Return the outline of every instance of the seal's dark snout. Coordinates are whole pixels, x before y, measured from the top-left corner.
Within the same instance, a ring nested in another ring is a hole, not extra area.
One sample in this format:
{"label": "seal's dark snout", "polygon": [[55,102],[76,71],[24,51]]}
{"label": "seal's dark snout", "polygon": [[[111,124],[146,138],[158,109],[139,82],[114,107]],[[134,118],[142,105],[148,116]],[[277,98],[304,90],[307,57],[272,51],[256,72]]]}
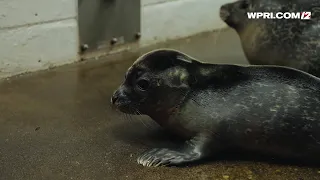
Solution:
{"label": "seal's dark snout", "polygon": [[116,90],[111,97],[111,105],[115,105],[116,103],[119,98],[119,92],[120,91]]}
{"label": "seal's dark snout", "polygon": [[111,98],[111,104],[114,105],[118,98],[119,97],[115,94],[113,94]]}
{"label": "seal's dark snout", "polygon": [[227,19],[230,15],[229,11],[227,7],[227,5],[224,5],[220,7],[220,18],[225,21],[226,19],[227,21]]}

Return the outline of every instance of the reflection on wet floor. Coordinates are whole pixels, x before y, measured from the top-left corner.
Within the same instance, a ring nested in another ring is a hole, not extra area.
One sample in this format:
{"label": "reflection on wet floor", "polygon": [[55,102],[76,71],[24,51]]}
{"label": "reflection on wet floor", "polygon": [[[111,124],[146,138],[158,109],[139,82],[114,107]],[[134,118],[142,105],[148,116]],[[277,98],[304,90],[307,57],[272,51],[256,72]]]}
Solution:
{"label": "reflection on wet floor", "polygon": [[[180,140],[174,141],[171,135],[161,129],[147,117],[129,116],[113,111],[110,107],[110,96],[123,79],[125,71],[142,52],[114,58],[122,58],[114,63],[108,62],[109,58],[97,61],[68,66],[24,76],[5,81],[0,84],[0,179],[6,180],[69,179],[81,180],[124,179],[221,179],[298,180],[305,180],[320,179],[320,169],[294,166],[274,165],[263,162],[217,160],[196,167],[182,168],[144,168],[136,163],[137,156],[145,150],[154,147],[176,146]],[[217,33],[209,33],[159,46],[172,48],[180,50],[204,61],[220,63],[233,63],[242,64],[246,62],[236,35],[231,29],[221,33],[216,41]]]}

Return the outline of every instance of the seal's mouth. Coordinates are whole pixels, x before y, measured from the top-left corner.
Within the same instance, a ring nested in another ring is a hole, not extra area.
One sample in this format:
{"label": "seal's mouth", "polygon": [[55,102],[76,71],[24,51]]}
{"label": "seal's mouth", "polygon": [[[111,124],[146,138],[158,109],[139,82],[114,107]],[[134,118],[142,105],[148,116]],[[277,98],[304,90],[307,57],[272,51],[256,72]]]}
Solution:
{"label": "seal's mouth", "polygon": [[141,115],[137,109],[132,107],[128,105],[117,105],[119,106],[115,106],[114,109],[119,112],[126,114],[135,115]]}
{"label": "seal's mouth", "polygon": [[119,91],[115,91],[111,97],[110,100],[111,108],[117,111],[119,111],[126,114],[133,114],[131,115],[139,114],[139,111],[131,105],[130,101],[128,100],[120,94]]}
{"label": "seal's mouth", "polygon": [[117,99],[113,97],[111,97],[111,108],[115,110],[116,111],[127,114],[136,115],[142,114],[137,110],[137,108],[135,108],[129,103],[124,102],[120,101]]}

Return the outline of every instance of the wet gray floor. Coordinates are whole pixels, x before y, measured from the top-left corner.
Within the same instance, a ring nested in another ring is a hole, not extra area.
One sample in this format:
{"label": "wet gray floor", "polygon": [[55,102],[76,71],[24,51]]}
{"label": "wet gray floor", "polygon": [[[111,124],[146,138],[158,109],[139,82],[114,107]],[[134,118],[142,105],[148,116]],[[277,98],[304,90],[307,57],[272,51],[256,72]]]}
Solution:
{"label": "wet gray floor", "polygon": [[[6,80],[0,84],[0,180],[49,180],[72,179],[77,180],[132,179],[209,179],[217,180],[224,179],[289,180],[305,180],[320,179],[320,168],[312,168],[283,165],[278,165],[262,162],[218,160],[194,167],[180,168],[176,167],[146,168],[136,164],[136,157],[145,150],[153,147],[170,145],[174,143],[171,137],[167,137],[162,130],[148,118],[127,118],[119,113],[112,111],[109,105],[111,94],[123,79],[126,70],[141,53],[130,53],[126,55],[120,55],[86,63],[62,67],[52,70],[32,74]],[[220,63],[234,63],[241,64],[246,63],[237,36],[232,30],[219,33],[209,33],[159,46],[178,49],[204,61]]]}

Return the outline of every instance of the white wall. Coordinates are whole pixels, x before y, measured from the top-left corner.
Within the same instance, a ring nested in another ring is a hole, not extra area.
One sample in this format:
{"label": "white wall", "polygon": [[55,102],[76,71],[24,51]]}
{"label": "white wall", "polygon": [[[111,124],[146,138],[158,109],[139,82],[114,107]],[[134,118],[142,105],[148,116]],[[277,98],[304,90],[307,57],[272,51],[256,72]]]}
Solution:
{"label": "white wall", "polygon": [[[77,0],[0,0],[0,78],[2,78],[26,72],[44,69],[55,66],[78,61],[78,46],[77,7]],[[141,31],[142,37],[140,42],[142,46],[166,40],[189,36],[198,33],[224,27],[224,23],[219,18],[219,6],[229,0],[142,0],[142,24]]]}
{"label": "white wall", "polygon": [[142,37],[141,41],[142,45],[146,45],[151,44],[155,42],[164,41],[170,39],[174,39],[184,37],[203,32],[221,28],[226,27],[226,25],[220,20],[219,13],[220,6],[225,3],[235,1],[233,0],[142,0],[143,9],[142,10],[142,27],[141,31]]}
{"label": "white wall", "polygon": [[26,1],[22,0],[0,0],[0,78],[22,73],[28,71],[33,71],[41,69],[45,69],[54,66],[76,61],[78,58],[78,31],[76,18],[77,14],[77,0],[30,0]]}

